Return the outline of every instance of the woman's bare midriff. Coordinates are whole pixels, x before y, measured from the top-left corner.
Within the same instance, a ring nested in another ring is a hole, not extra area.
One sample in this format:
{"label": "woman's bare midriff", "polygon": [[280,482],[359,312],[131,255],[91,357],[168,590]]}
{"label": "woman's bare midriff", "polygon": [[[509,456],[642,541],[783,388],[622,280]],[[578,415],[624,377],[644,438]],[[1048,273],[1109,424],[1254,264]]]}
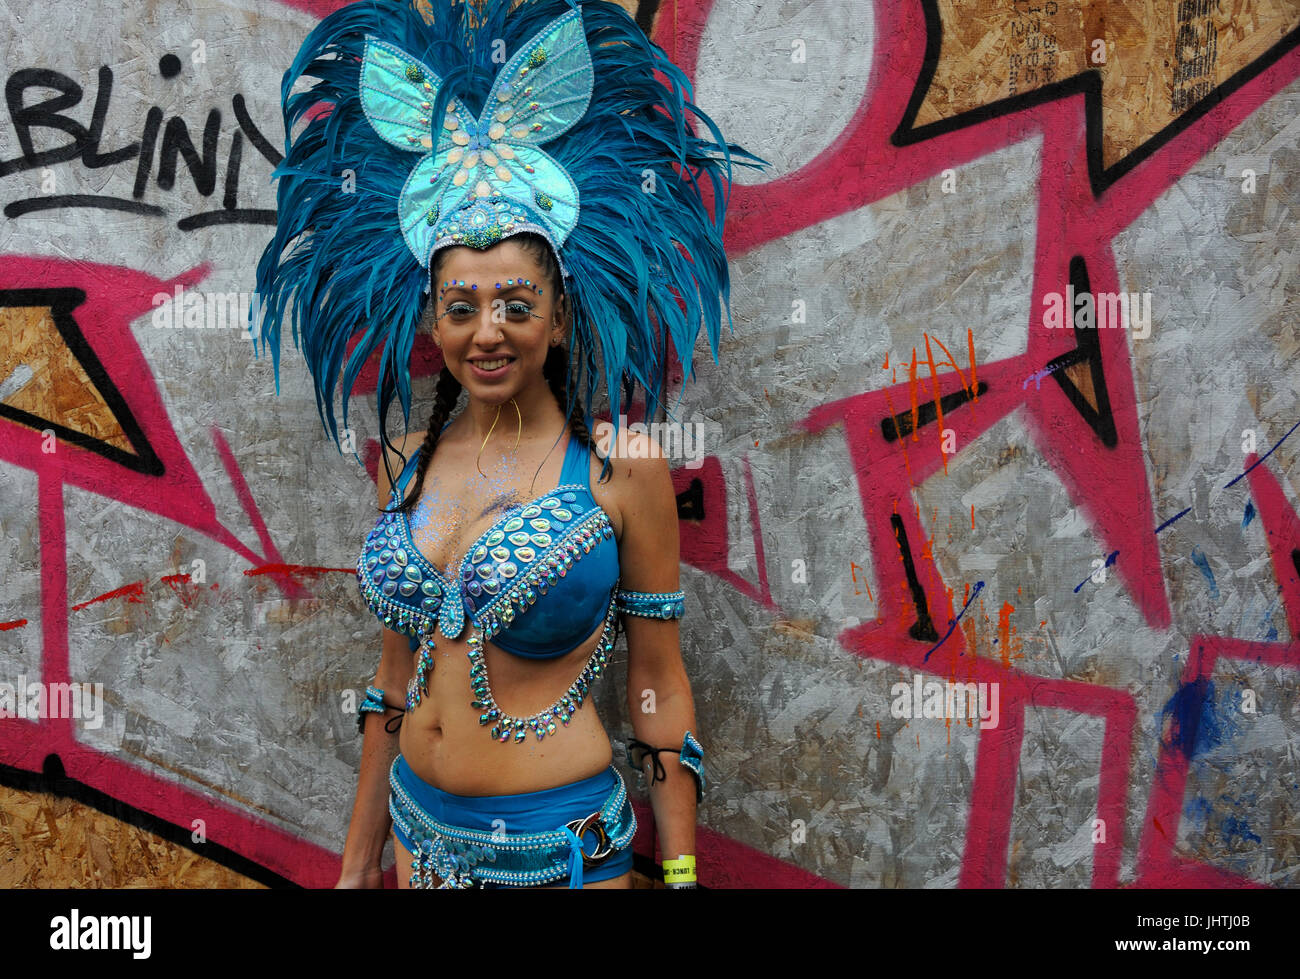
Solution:
{"label": "woman's bare midriff", "polygon": [[[428,676],[428,694],[402,724],[399,742],[401,752],[414,774],[447,793],[465,796],[507,795],[549,789],[596,775],[608,767],[612,758],[610,741],[590,697],[555,734],[539,741],[531,731],[523,743],[494,741],[489,734],[491,725],[479,725],[479,711],[469,705],[475,698],[469,682],[468,628],[461,639],[449,640],[439,634],[434,640],[433,667]],[[533,660],[512,656],[489,642],[486,646],[486,661],[493,695],[501,709],[514,717],[528,717],[551,706],[581,673],[600,635],[599,627],[578,648],[554,660]]]}

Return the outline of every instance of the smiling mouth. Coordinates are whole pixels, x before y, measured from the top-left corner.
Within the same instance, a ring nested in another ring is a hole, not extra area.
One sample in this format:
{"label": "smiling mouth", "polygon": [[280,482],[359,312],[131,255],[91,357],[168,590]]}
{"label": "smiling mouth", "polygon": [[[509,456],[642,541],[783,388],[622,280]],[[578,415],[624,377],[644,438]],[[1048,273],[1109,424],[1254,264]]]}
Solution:
{"label": "smiling mouth", "polygon": [[479,360],[470,362],[477,368],[484,371],[493,371],[499,369],[512,362],[513,358],[499,358],[491,360]]}

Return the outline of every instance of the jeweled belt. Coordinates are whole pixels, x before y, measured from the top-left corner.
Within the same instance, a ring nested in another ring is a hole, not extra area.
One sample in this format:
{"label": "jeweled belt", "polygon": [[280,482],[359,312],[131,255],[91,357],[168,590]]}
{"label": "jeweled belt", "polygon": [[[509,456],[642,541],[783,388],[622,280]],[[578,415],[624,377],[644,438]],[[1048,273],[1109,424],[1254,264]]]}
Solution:
{"label": "jeweled belt", "polygon": [[[434,875],[442,880],[440,888],[467,888],[493,883],[521,886],[536,886],[567,878],[581,880],[581,867],[597,866],[631,843],[636,830],[636,819],[622,778],[615,768],[616,783],[599,811],[570,821],[556,830],[525,833],[472,830],[440,822],[429,815],[409,793],[396,776],[397,760],[390,772],[390,813],[398,830],[417,844],[410,882],[412,888],[432,888]],[[596,836],[596,850],[588,855],[581,845],[588,833]]]}

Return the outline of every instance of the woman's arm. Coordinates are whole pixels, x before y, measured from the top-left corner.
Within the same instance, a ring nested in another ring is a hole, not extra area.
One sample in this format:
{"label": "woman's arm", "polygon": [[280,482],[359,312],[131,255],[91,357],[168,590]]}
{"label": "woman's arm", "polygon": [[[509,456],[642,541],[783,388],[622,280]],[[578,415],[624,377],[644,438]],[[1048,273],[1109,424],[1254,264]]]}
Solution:
{"label": "woman's arm", "polygon": [[[382,852],[391,827],[391,817],[388,810],[388,773],[399,750],[398,725],[390,733],[385,725],[405,712],[395,706],[382,712],[365,712],[362,757],[356,795],[343,854],[338,887],[382,887]],[[373,682],[374,686],[384,691],[385,704],[404,704],[406,687],[414,668],[408,637],[389,629],[381,628],[382,640],[381,660]],[[389,503],[390,484],[384,467],[380,465],[377,472],[379,506],[384,507]],[[408,445],[419,445],[423,438],[421,434],[407,438],[402,448],[409,454]],[[389,455],[395,472],[401,468],[401,458]]]}
{"label": "woman's arm", "polygon": [[[389,721],[403,713],[401,709],[388,708],[382,713],[365,713],[362,756],[356,796],[344,850],[338,887],[382,887],[382,852],[392,824],[388,804],[389,791],[388,773],[397,754],[400,728],[395,725],[391,734],[386,727]],[[384,627],[381,660],[373,685],[384,691],[385,704],[403,703],[407,683],[413,673],[413,657],[406,637]]]}
{"label": "woman's arm", "polygon": [[[679,588],[679,535],[675,496],[667,463],[648,439],[645,446],[632,447],[637,435],[629,436],[629,459],[613,460],[622,521],[622,535],[619,545],[622,590],[671,593]],[[698,735],[690,685],[681,657],[679,624],[675,619],[659,620],[626,614],[623,622],[629,650],[627,703],[635,738],[655,748],[680,748],[688,729]],[[666,778],[650,784],[650,798],[663,860],[695,854],[696,784],[691,772],[678,763],[676,754],[669,752],[659,756]]]}

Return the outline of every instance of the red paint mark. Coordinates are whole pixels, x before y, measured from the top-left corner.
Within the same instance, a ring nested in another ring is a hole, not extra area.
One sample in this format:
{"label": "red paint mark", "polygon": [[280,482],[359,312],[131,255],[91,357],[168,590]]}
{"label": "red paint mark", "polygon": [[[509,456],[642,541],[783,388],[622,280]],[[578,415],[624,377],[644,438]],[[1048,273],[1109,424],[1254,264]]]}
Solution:
{"label": "red paint mark", "polygon": [[243,571],[244,576],[254,576],[268,574],[301,575],[317,577],[326,573],[339,573],[356,574],[356,568],[343,568],[316,566],[311,566],[282,563],[263,564]]}
{"label": "red paint mark", "polygon": [[975,529],[975,509],[972,503],[970,510],[971,529]]}
{"label": "red paint mark", "polygon": [[5,631],[25,626],[29,621],[25,618],[0,623],[0,631]]}
{"label": "red paint mark", "polygon": [[[213,425],[211,432],[214,443],[241,506],[252,524],[262,546],[266,558],[279,559],[281,555],[273,541],[230,447],[220,429]],[[308,593],[295,581],[279,582],[286,598],[305,598]]]}
{"label": "red paint mark", "polygon": [[181,573],[174,575],[162,576],[161,581],[169,586],[180,599],[185,608],[192,608],[198,590],[198,586],[188,587],[182,587],[191,584],[189,573]]}
{"label": "red paint mark", "polygon": [[878,740],[882,738],[881,728],[879,720],[876,723],[876,736]]}
{"label": "red paint mark", "polygon": [[93,604],[116,597],[126,597],[129,602],[139,603],[143,602],[143,581],[138,581],[102,594],[84,602],[72,606],[72,611],[79,611]]}

